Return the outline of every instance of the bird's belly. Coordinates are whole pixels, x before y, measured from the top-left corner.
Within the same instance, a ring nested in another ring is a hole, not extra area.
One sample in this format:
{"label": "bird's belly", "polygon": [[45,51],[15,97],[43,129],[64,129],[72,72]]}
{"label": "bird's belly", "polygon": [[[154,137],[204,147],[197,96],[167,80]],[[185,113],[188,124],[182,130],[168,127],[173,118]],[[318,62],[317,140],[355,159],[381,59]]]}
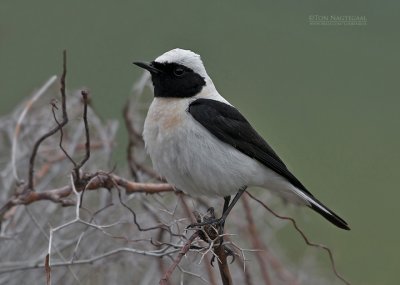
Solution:
{"label": "bird's belly", "polygon": [[152,121],[151,107],[145,123],[144,138],[147,150],[153,163],[153,166],[158,173],[166,178],[168,182],[174,185],[180,190],[194,196],[202,195],[215,196],[226,196],[234,194],[242,187],[249,184],[249,182],[257,173],[259,166],[254,160],[238,151],[229,145],[221,142],[198,123],[187,113],[184,107],[182,113],[174,113],[180,117],[175,119],[175,125],[166,127],[166,121],[170,120],[163,117]]}

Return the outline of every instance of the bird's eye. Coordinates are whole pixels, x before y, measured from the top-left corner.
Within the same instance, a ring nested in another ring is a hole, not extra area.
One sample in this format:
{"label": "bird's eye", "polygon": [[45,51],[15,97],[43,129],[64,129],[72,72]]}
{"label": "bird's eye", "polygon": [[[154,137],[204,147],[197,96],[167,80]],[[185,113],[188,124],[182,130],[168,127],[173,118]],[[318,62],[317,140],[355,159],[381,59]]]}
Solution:
{"label": "bird's eye", "polygon": [[174,69],[174,75],[178,76],[179,77],[183,75],[184,75],[185,71],[183,68],[179,67],[178,67]]}

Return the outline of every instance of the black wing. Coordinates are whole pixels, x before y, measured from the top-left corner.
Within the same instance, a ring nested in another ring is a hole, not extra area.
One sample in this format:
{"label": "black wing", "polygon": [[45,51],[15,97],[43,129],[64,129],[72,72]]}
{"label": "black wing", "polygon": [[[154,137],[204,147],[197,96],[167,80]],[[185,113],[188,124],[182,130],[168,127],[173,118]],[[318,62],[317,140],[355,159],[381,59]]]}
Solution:
{"label": "black wing", "polygon": [[312,195],[301,183],[287,168],[283,162],[268,144],[256,131],[239,111],[235,108],[225,103],[209,99],[197,99],[190,104],[188,110],[195,120],[196,120],[215,136],[222,141],[234,147],[250,157],[257,160],[261,163],[285,178],[296,187],[312,197]]}
{"label": "black wing", "polygon": [[307,194],[311,199],[310,207],[337,226],[341,228],[349,230],[347,223],[315,198],[295,176],[289,171],[284,163],[267,143],[256,131],[237,109],[225,103],[209,99],[197,99],[189,105],[188,111],[193,117],[197,121],[216,137],[222,141],[234,147],[248,156],[256,160],[285,178],[297,188]]}

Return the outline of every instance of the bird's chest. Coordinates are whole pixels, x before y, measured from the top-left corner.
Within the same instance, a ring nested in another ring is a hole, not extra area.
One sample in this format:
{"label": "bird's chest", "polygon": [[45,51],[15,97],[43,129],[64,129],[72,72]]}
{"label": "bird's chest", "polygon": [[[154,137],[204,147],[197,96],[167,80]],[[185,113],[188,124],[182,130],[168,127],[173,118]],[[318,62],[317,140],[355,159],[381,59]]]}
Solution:
{"label": "bird's chest", "polygon": [[150,107],[145,122],[143,136],[147,150],[153,162],[153,166],[162,174],[165,167],[177,167],[178,158],[182,159],[189,152],[181,153],[187,148],[188,138],[192,136],[194,120],[187,111],[189,99],[163,98],[155,98]]}
{"label": "bird's chest", "polygon": [[220,142],[190,115],[187,110],[191,99],[155,98],[149,109],[145,122],[143,135],[147,152],[150,156],[156,171],[179,189],[193,195],[210,195],[225,196],[230,195],[244,185],[247,185],[246,177],[243,173],[251,172],[254,167],[252,160],[229,146]]}

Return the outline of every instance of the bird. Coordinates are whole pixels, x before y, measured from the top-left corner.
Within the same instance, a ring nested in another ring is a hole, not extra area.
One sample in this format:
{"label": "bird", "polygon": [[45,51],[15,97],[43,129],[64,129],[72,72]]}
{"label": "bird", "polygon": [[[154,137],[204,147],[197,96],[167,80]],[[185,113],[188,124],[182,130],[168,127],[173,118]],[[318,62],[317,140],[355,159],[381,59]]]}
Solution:
{"label": "bird", "polygon": [[[200,55],[190,50],[175,48],[159,56],[151,62],[137,61],[132,63],[150,72],[154,95],[144,122],[143,135],[146,150],[156,171],[176,188],[192,196],[223,197],[225,201],[222,217],[215,222],[223,223],[235,204],[248,187],[254,186],[264,188],[294,204],[307,206],[341,229],[350,230],[348,223],[336,214],[316,198],[292,173],[273,149],[253,127],[240,111],[219,94],[212,80],[208,75]],[[231,198],[235,193],[234,199],[230,202]]]}

